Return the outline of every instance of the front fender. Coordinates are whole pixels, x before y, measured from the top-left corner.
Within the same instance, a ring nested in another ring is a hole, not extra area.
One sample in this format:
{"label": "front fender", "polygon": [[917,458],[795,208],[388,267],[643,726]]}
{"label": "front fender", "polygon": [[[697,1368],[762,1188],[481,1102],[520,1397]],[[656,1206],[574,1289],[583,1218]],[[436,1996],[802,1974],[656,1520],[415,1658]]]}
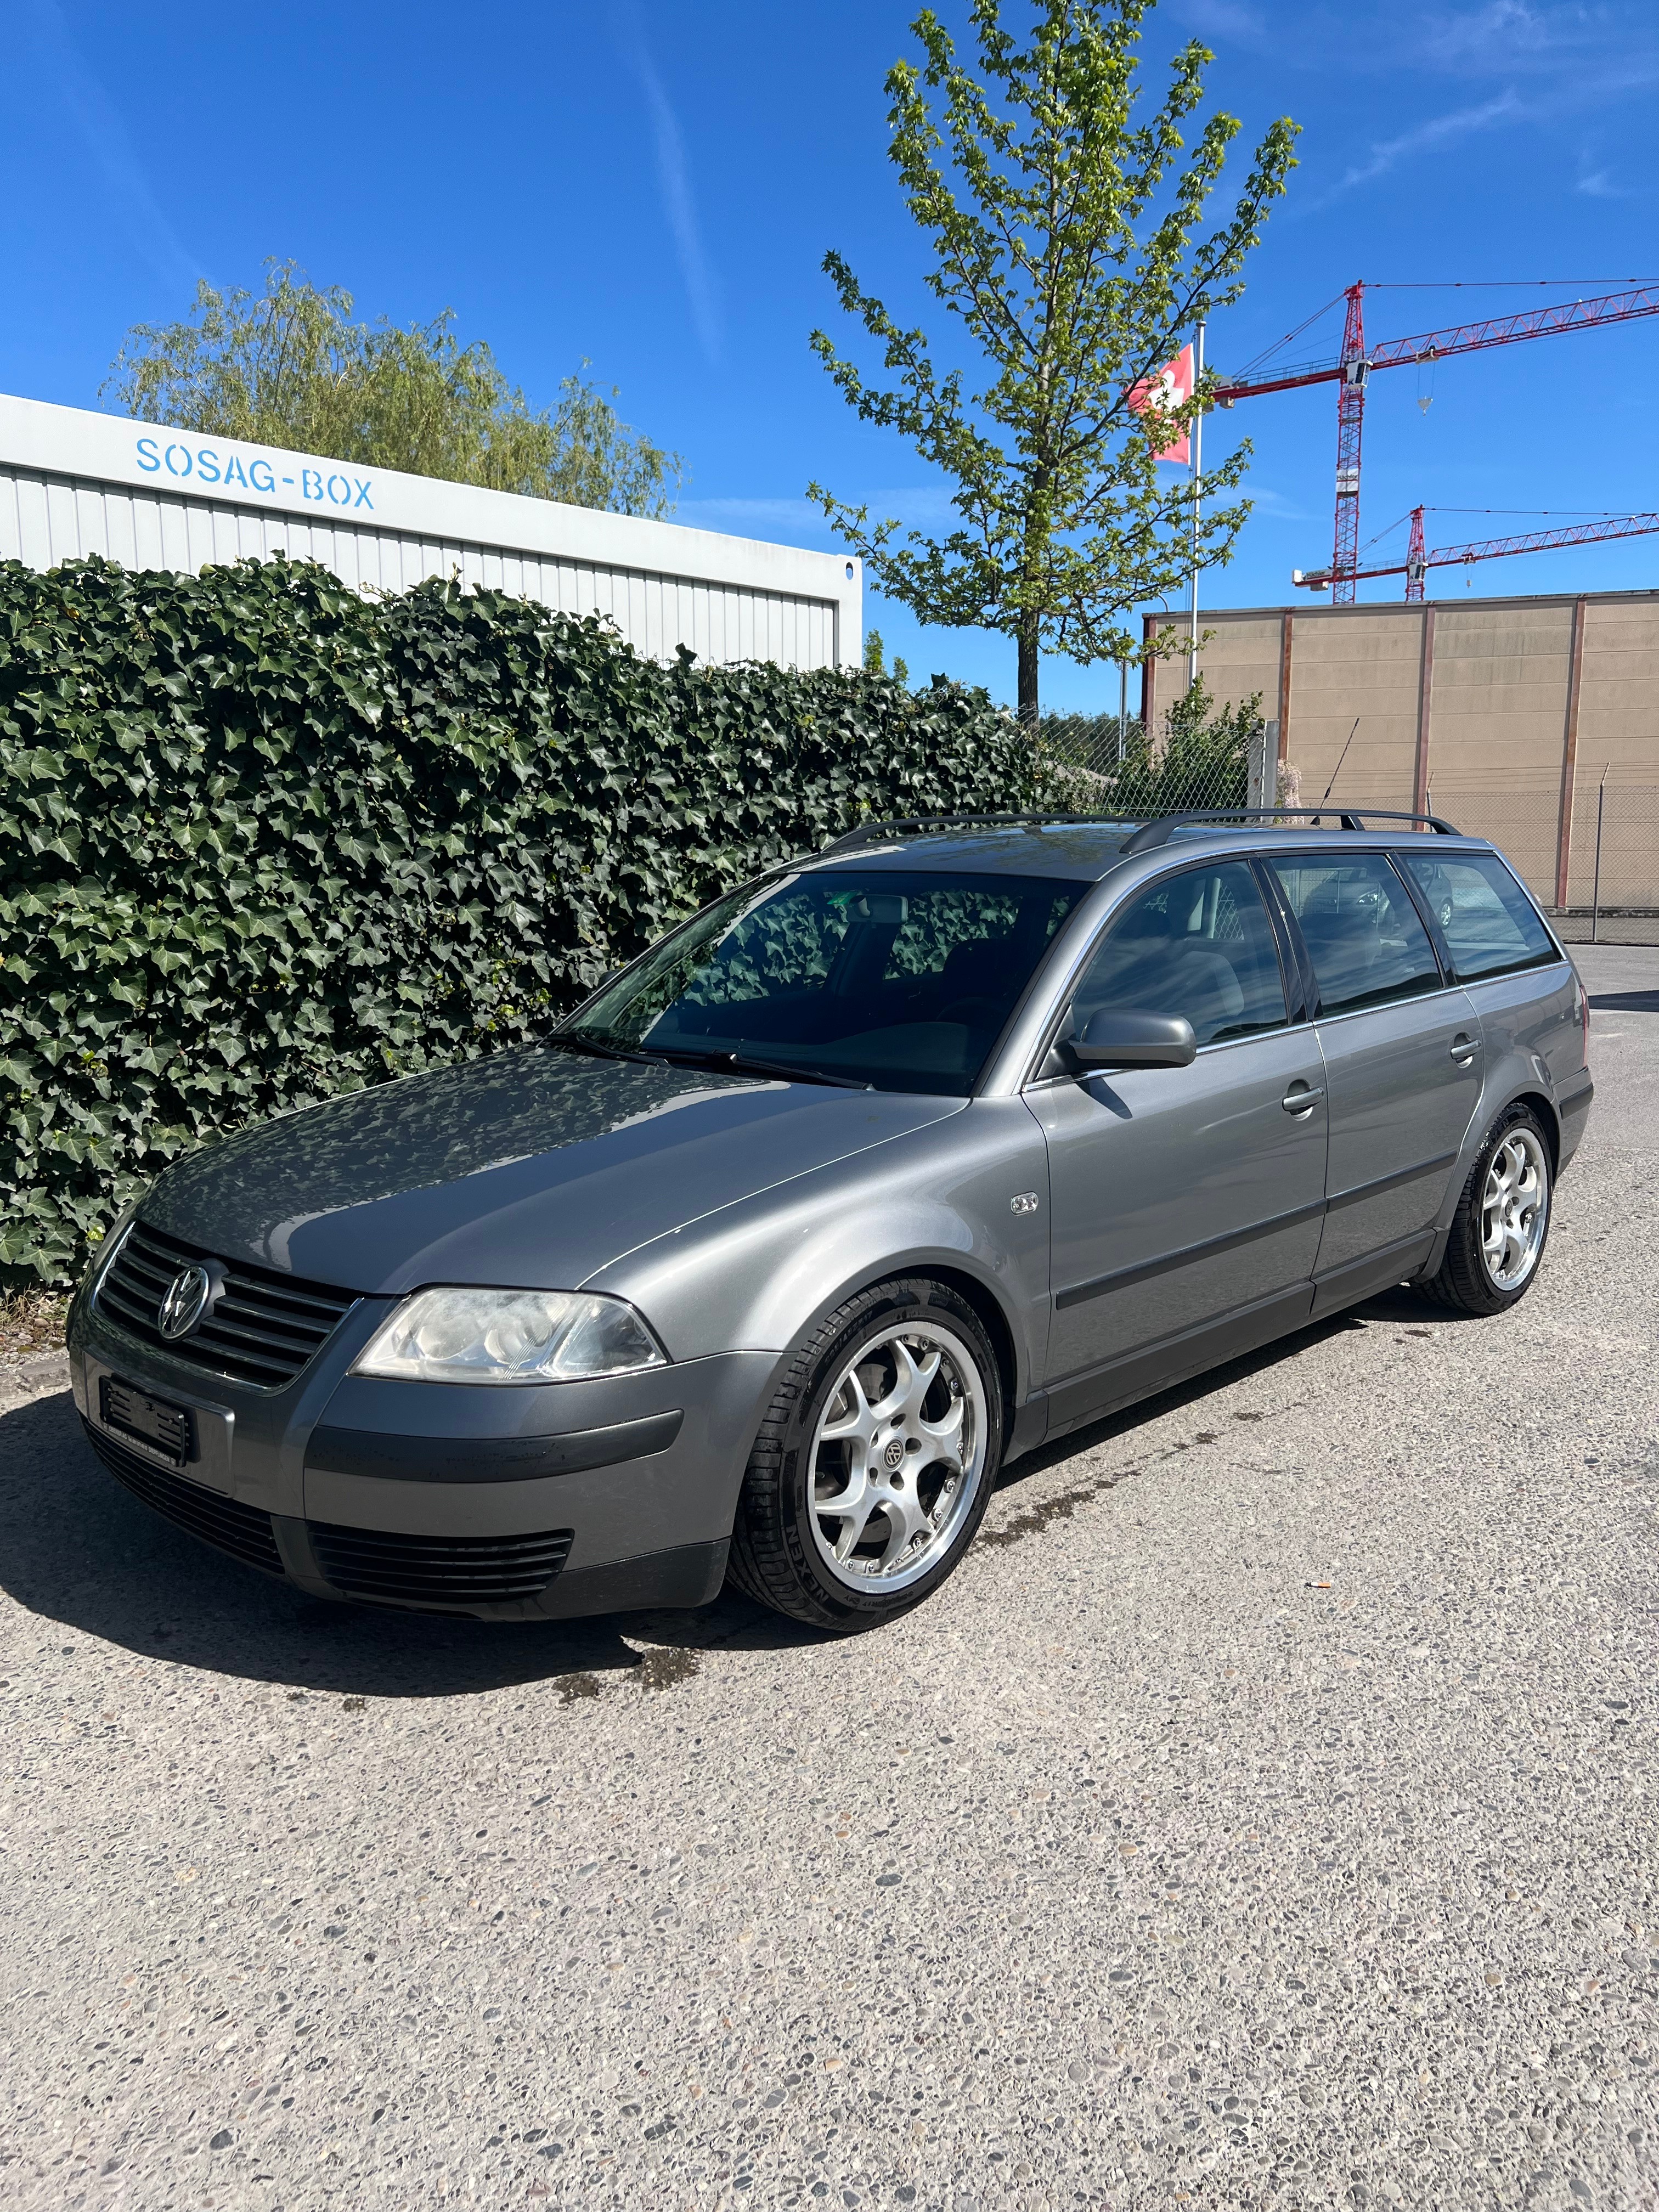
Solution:
{"label": "front fender", "polygon": [[1048,1261],[1047,1152],[1040,1127],[1020,1098],[985,1098],[943,1122],[727,1207],[640,1247],[595,1274],[583,1287],[625,1296],[644,1313],[674,1360],[743,1349],[784,1353],[854,1291],[892,1273],[943,1271],[963,1278],[992,1303],[1006,1334],[1017,1406],[1024,1400],[1046,1346]]}

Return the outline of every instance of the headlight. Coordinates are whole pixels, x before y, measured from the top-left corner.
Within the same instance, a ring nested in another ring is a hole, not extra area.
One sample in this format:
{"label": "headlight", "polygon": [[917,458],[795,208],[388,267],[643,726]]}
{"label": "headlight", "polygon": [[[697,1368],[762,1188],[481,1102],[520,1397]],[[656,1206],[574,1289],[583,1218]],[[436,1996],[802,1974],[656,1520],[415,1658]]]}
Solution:
{"label": "headlight", "polygon": [[462,1383],[534,1383],[621,1374],[668,1364],[666,1356],[640,1316],[624,1301],[606,1296],[555,1291],[506,1291],[458,1288],[431,1288],[409,1297],[390,1316],[354,1364],[353,1373],[394,1379]]}

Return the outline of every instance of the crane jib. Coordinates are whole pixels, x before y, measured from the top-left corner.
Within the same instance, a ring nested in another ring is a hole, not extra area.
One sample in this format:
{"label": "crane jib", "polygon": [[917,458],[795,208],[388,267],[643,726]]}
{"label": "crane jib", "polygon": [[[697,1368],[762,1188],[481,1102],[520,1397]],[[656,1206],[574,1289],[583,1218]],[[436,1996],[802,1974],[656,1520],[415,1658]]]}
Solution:
{"label": "crane jib", "polygon": [[[1368,351],[1364,362],[1370,370],[1428,362],[1495,345],[1571,332],[1659,313],[1659,288],[1650,287],[1549,307],[1383,342]],[[1223,380],[1217,395],[1220,404],[1230,405],[1238,399],[1344,380],[1351,364],[1340,361],[1295,369],[1271,378]]]}

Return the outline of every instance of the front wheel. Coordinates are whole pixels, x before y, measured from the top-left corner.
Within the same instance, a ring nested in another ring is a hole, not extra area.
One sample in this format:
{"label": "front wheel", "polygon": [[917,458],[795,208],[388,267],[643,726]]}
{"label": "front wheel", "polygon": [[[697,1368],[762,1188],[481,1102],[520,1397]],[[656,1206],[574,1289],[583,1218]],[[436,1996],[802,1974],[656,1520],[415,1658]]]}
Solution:
{"label": "front wheel", "polygon": [[799,1343],[785,1367],[745,1470],[731,1550],[730,1578],[749,1595],[800,1621],[846,1632],[881,1624],[921,1603],[954,1569],[980,1526],[1001,1455],[1003,1419],[998,1364],[982,1325],[969,1304],[945,1284],[908,1278],[878,1285],[849,1300]]}
{"label": "front wheel", "polygon": [[1553,1192],[1552,1154],[1545,1132],[1530,1108],[1516,1104],[1501,1115],[1485,1141],[1461,1196],[1439,1273],[1421,1286],[1427,1296],[1457,1310],[1485,1316],[1505,1310],[1522,1297],[1537,1274],[1548,1233]]}

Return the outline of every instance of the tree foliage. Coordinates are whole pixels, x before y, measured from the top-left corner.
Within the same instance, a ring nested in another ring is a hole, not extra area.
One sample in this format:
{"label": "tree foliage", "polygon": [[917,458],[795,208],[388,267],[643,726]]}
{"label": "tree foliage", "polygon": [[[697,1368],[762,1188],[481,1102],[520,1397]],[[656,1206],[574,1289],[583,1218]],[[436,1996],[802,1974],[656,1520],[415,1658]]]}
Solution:
{"label": "tree foliage", "polygon": [[[872,629],[866,633],[863,657],[863,665],[866,672],[878,677],[887,672],[884,654],[884,643],[880,631]],[[899,685],[908,685],[908,665],[900,657],[896,655],[891,665],[891,677]]]}
{"label": "tree foliage", "polygon": [[[941,538],[879,520],[813,484],[808,493],[866,560],[880,589],[931,624],[992,627],[1018,641],[1020,714],[1037,719],[1039,653],[1052,649],[1080,662],[1139,656],[1143,646],[1121,623],[1125,611],[1179,589],[1192,567],[1192,484],[1158,477],[1153,454],[1210,403],[1212,377],[1182,406],[1137,417],[1129,395],[1178,349],[1193,326],[1242,295],[1241,269],[1291,167],[1296,125],[1282,118],[1266,131],[1231,212],[1206,228],[1206,211],[1240,123],[1219,111],[1205,120],[1189,152],[1182,133],[1201,104],[1209,52],[1194,40],[1175,55],[1162,100],[1141,112],[1135,49],[1152,0],[1024,0],[1031,27],[1024,44],[1004,23],[1004,0],[972,0],[976,66],[968,65],[931,8],[914,21],[922,61],[900,61],[888,75],[891,158],[933,263],[926,284],[957,325],[974,368],[940,365],[923,330],[901,322],[834,251],[823,261],[842,307],[878,345],[891,383],[873,382],[819,330],[811,342],[841,391],[864,419],[902,434],[949,481],[957,525]],[[1199,559],[1206,567],[1226,560],[1249,506],[1221,500],[1243,479],[1248,444],[1205,475]],[[983,368],[990,380],[971,392],[964,380]]]}
{"label": "tree foliage", "polygon": [[866,672],[658,665],[598,622],[438,580],[369,602],[314,564],[249,562],[188,574],[131,573],[94,558],[43,574],[0,563],[0,1281],[70,1279],[117,1212],[174,1157],[248,1122],[398,1075],[525,1043],[675,921],[775,860],[819,847],[868,816],[1033,805],[1045,793],[1018,727],[985,696],[939,678],[917,693]]}
{"label": "tree foliage", "polygon": [[453,310],[408,328],[353,321],[354,297],[341,287],[315,288],[292,263],[269,262],[263,295],[200,284],[190,318],[169,325],[134,326],[106,385],[130,415],[185,429],[598,508],[659,518],[671,512],[684,473],[683,461],[623,422],[611,394],[578,374],[563,380],[556,408],[539,411],[508,381],[483,340],[463,348],[454,336]]}

